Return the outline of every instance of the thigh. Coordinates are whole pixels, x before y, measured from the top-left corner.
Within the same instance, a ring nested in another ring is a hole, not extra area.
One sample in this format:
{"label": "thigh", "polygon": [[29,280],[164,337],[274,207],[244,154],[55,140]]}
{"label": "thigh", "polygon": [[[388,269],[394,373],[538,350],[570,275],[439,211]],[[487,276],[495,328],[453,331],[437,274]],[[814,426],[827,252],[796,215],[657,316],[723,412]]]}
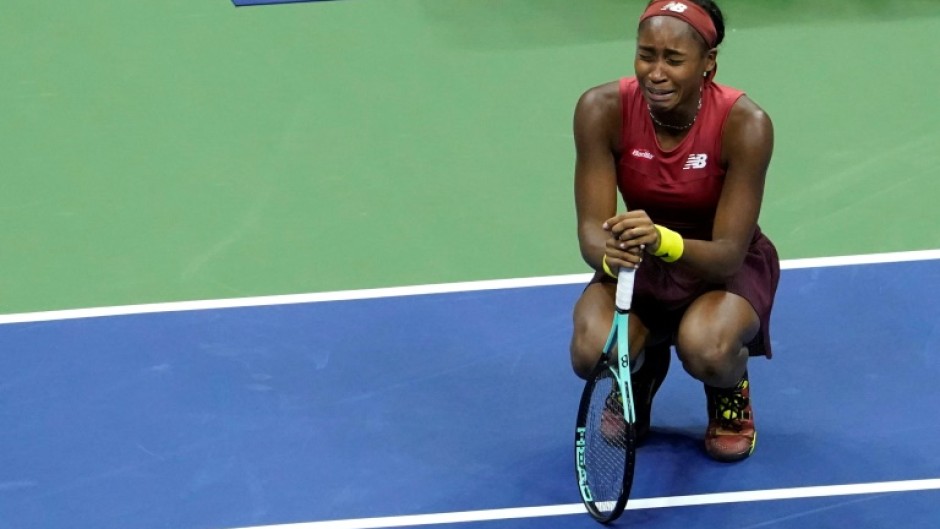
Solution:
{"label": "thigh", "polygon": [[689,356],[716,355],[735,355],[745,346],[754,340],[760,330],[760,320],[756,311],[746,299],[736,294],[721,290],[715,290],[704,293],[691,303],[683,315],[679,325],[676,340],[677,355],[686,360]]}

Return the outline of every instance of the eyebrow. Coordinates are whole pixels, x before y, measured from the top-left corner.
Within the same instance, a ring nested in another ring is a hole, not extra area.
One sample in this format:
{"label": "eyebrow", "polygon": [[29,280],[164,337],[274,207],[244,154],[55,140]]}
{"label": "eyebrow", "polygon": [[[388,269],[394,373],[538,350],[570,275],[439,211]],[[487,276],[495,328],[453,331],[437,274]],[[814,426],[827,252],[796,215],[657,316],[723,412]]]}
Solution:
{"label": "eyebrow", "polygon": [[[686,56],[687,52],[674,49],[670,48],[664,48],[664,55],[675,55]],[[636,48],[642,51],[654,53],[658,50],[655,47],[639,45]]]}

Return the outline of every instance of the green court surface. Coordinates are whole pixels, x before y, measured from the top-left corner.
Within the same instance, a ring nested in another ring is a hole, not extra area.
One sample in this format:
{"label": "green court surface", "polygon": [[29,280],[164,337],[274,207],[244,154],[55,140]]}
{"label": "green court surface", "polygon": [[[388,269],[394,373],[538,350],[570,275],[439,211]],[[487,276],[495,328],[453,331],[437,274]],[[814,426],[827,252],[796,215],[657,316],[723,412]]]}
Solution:
{"label": "green court surface", "polygon": [[[0,7],[0,91],[2,187],[0,194],[0,313],[170,301],[208,299],[586,272],[577,250],[572,193],[571,113],[579,94],[588,87],[632,73],[632,38],[643,0],[357,0],[234,9],[228,0],[42,2],[7,0]],[[940,1],[725,1],[729,32],[720,55],[718,81],[745,89],[774,118],[777,142],[760,222],[786,258],[940,248],[940,183],[940,101]]]}

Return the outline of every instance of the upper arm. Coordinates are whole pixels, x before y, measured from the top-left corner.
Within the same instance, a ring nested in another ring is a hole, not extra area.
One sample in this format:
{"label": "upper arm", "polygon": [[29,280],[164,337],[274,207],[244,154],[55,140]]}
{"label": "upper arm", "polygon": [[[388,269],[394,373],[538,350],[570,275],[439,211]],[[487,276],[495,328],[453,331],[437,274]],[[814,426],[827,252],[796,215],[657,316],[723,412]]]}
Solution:
{"label": "upper arm", "polygon": [[738,252],[742,263],[748,246],[756,228],[763,196],[766,175],[773,151],[773,125],[768,115],[746,96],[742,96],[733,107],[726,123],[722,141],[722,149],[726,173],[713,228],[713,240],[731,243]]}
{"label": "upper arm", "polygon": [[574,122],[574,136],[576,153],[575,174],[575,198],[580,236],[582,228],[595,224],[599,230],[602,223],[615,215],[617,203],[616,168],[615,150],[619,140],[620,114],[619,89],[616,82],[590,89],[581,96],[575,109]]}

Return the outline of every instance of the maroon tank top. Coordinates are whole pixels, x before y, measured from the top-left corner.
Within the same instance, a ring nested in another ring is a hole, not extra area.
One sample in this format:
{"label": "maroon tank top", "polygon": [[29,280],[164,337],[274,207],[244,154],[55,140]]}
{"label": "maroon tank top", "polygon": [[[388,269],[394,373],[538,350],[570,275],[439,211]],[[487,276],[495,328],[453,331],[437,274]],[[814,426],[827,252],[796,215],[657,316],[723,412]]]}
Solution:
{"label": "maroon tank top", "polygon": [[649,112],[636,78],[622,78],[619,83],[623,113],[622,148],[617,168],[619,189],[629,210],[643,209],[655,223],[671,228],[687,239],[711,240],[713,223],[726,171],[721,162],[721,148],[723,127],[732,106],[745,92],[707,81],[703,88],[701,108],[695,122],[686,136],[674,149],[667,151],[660,148]]}

